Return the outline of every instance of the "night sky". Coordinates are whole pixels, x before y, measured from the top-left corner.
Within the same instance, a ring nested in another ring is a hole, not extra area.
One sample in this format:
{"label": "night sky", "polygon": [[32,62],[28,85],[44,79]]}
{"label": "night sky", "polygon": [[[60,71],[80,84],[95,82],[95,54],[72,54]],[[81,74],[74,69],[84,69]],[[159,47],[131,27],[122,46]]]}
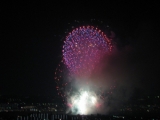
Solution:
{"label": "night sky", "polygon": [[138,2],[133,3],[129,1],[125,2],[104,2],[99,3],[99,1],[95,2],[77,2],[73,3],[65,2],[58,3],[26,2],[19,3],[15,2],[2,3],[0,18],[1,23],[0,46],[1,44],[0,61],[1,66],[0,81],[0,94],[5,95],[45,95],[54,96],[56,92],[55,90],[54,73],[57,66],[61,59],[61,51],[63,43],[62,39],[66,36],[65,31],[72,26],[76,25],[75,20],[84,21],[88,21],[91,19],[101,20],[110,26],[117,36],[118,40],[116,41],[119,52],[128,46],[128,48],[134,49],[133,64],[138,64],[140,72],[140,80],[142,91],[148,94],[160,94],[159,83],[159,67],[160,69],[159,60],[159,22],[158,18],[159,14],[158,5],[154,0],[150,2]]}

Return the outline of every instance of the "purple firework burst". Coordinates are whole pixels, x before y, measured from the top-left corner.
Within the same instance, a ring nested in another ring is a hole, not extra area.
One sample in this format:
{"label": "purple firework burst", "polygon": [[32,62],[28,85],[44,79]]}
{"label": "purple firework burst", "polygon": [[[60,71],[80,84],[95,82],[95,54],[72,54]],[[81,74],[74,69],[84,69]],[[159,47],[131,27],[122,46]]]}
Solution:
{"label": "purple firework burst", "polygon": [[91,26],[85,26],[74,29],[68,36],[67,35],[65,42],[64,40],[63,53],[63,57],[64,63],[67,67],[69,69],[70,73],[76,76],[89,76],[93,70],[94,70],[95,66],[106,53],[106,52],[111,51],[112,46],[109,38],[100,30]]}

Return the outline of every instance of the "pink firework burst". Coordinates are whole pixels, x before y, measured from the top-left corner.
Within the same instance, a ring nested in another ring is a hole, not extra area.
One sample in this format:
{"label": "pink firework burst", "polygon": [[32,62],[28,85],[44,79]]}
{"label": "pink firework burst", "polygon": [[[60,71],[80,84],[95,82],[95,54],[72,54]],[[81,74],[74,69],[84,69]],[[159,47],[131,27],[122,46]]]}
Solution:
{"label": "pink firework burst", "polygon": [[96,64],[97,64],[104,55],[109,51],[111,51],[112,47],[110,40],[101,30],[98,30],[98,29],[91,26],[84,26],[75,29],[67,36],[65,41],[64,42],[63,51],[62,49],[63,55],[63,59],[65,64],[69,70],[72,75],[83,77],[89,76],[94,69]]}

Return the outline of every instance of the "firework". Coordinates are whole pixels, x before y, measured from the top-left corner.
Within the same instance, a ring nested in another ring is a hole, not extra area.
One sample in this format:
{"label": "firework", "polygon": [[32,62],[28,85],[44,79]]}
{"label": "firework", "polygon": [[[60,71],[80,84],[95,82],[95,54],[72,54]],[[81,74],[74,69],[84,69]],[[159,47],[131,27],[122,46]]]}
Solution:
{"label": "firework", "polygon": [[100,30],[91,26],[86,26],[88,27],[83,26],[75,29],[67,36],[65,42],[64,40],[63,53],[63,57],[65,65],[67,66],[71,73],[75,75],[76,76],[89,76],[95,67],[95,66],[106,53],[106,52],[111,51],[112,45],[111,47],[111,43],[107,36]]}
{"label": "firework", "polygon": [[[111,94],[109,92],[105,93],[102,89],[101,91],[101,86],[97,86],[91,79],[91,75],[93,72],[96,66],[104,56],[104,55],[112,50],[111,40],[100,30],[97,29],[92,26],[85,26],[74,29],[68,36],[67,36],[64,42],[63,48],[62,53],[63,51],[63,58],[61,62],[58,66],[55,73],[55,78],[57,85],[56,90],[57,88],[58,94],[58,95],[62,97],[64,102],[69,108],[72,112],[74,114],[89,114],[98,109],[107,94]],[[85,83],[83,82],[81,81],[85,81]]]}
{"label": "firework", "polygon": [[95,93],[94,92],[86,91],[80,90],[82,91],[76,92],[78,93],[70,97],[70,99],[68,101],[68,105],[71,109],[73,113],[85,114],[89,114],[87,113],[91,112],[91,109],[95,108],[93,107],[99,107],[97,106],[98,104],[98,99],[99,99]]}

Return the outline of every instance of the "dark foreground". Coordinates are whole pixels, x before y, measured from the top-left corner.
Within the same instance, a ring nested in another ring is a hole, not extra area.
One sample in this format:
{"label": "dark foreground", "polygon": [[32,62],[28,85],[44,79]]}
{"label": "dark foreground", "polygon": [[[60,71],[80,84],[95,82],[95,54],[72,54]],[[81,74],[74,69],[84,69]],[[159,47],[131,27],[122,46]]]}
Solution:
{"label": "dark foreground", "polygon": [[54,114],[50,112],[46,113],[40,113],[34,112],[36,113],[26,112],[1,112],[0,115],[0,120],[114,120],[118,119],[119,120],[140,120],[138,119],[145,120],[160,120],[160,115],[152,115],[148,114],[144,115],[131,115],[133,116],[129,115],[102,115],[98,114],[94,115],[75,115],[61,114],[63,113],[58,114]]}

